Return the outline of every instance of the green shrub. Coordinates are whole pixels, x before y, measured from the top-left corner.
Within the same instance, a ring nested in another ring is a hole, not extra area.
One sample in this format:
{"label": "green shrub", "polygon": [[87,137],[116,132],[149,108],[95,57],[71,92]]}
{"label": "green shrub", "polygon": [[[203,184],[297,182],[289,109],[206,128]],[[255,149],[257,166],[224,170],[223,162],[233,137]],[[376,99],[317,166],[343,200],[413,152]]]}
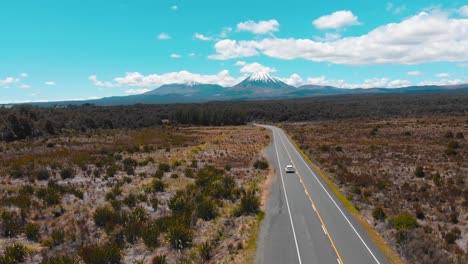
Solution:
{"label": "green shrub", "polygon": [[128,193],[130,194],[126,197],[125,197],[123,201],[125,205],[126,205],[131,208],[135,206],[136,206],[136,205],[138,201],[137,196],[133,193]]}
{"label": "green shrub", "polygon": [[265,170],[268,169],[269,165],[267,161],[265,160],[257,160],[254,164],[254,168],[257,169]]}
{"label": "green shrub", "polygon": [[152,222],[148,223],[144,226],[142,234],[142,238],[145,244],[148,248],[153,249],[157,247],[158,245],[158,240],[160,232],[159,226],[158,226],[157,222]]}
{"label": "green shrub", "polygon": [[82,247],[79,251],[79,254],[85,264],[120,264],[122,257],[122,253],[120,248],[113,244],[107,244],[101,245],[95,244],[91,244]]}
{"label": "green shrub", "polygon": [[216,218],[217,214],[217,206],[212,200],[204,199],[198,203],[196,207],[196,213],[198,217],[206,221],[212,220],[212,219]]}
{"label": "green shrub", "polygon": [[211,255],[212,247],[210,243],[208,242],[203,242],[199,247],[199,252],[201,259],[203,262],[207,261],[211,259]]}
{"label": "green shrub", "polygon": [[13,245],[9,246],[7,246],[4,250],[3,255],[0,256],[0,264],[14,264],[23,262],[25,260],[27,252],[26,247],[20,243],[14,243]]}
{"label": "green shrub", "polygon": [[464,134],[462,132],[458,132],[457,134],[456,132],[456,138],[461,139],[465,138],[464,137]]}
{"label": "green shrub", "polygon": [[165,188],[165,184],[160,180],[156,178],[152,180],[151,185],[154,191],[157,192],[164,192]]}
{"label": "green shrub", "polygon": [[64,233],[63,229],[54,229],[51,234],[51,237],[53,245],[56,246],[61,244],[64,243],[65,239],[65,231]]}
{"label": "green shrub", "polygon": [[444,184],[444,180],[443,179],[440,175],[439,173],[436,173],[432,178],[433,181],[436,186],[442,186]]}
{"label": "green shrub", "polygon": [[417,166],[414,173],[416,177],[417,177],[421,178],[425,176],[425,174],[422,166]]}
{"label": "green shrub", "polygon": [[324,152],[329,152],[330,150],[330,146],[326,144],[319,144],[318,149],[319,151]]}
{"label": "green shrub", "polygon": [[444,238],[448,244],[454,244],[456,240],[460,238],[461,236],[461,230],[455,227],[448,232],[444,235]]}
{"label": "green shrub", "polygon": [[35,190],[33,186],[29,184],[27,185],[22,186],[20,190],[19,191],[20,194],[25,195],[30,195],[34,194]]}
{"label": "green shrub", "polygon": [[170,165],[169,165],[165,163],[160,163],[159,166],[159,170],[163,171],[164,172],[169,172],[171,168]]}
{"label": "green shrub", "polygon": [[192,230],[188,227],[184,225],[183,225],[176,220],[169,226],[167,234],[167,237],[172,247],[176,249],[182,249],[186,248],[190,246],[192,241]]}
{"label": "green shrub", "polygon": [[41,264],[78,264],[80,263],[78,258],[74,256],[71,256],[63,254],[64,255],[60,254],[53,256],[49,257],[45,257],[40,263]]}
{"label": "green shrub", "polygon": [[377,206],[373,208],[372,215],[375,220],[379,220],[381,221],[385,219],[386,215],[382,207],[381,206]]}
{"label": "green shrub", "polygon": [[457,154],[456,150],[452,148],[448,148],[445,150],[445,154],[449,156],[453,156]]}
{"label": "green shrub", "polygon": [[460,147],[460,144],[456,141],[453,140],[448,143],[448,148],[456,149]]}
{"label": "green shrub", "polygon": [[159,255],[155,256],[152,260],[152,264],[165,264],[166,262],[166,256],[164,255]]}
{"label": "green shrub", "polygon": [[238,213],[236,214],[240,215],[257,214],[260,210],[260,201],[253,191],[247,191],[241,198],[240,207],[239,205]]}
{"label": "green shrub", "polygon": [[75,172],[74,169],[70,168],[65,168],[60,171],[60,175],[62,179],[67,179],[72,178],[75,176]]}
{"label": "green shrub", "polygon": [[39,180],[48,180],[50,177],[50,172],[46,169],[42,169],[38,171],[37,171],[35,175],[36,179]]}
{"label": "green shrub", "polygon": [[161,179],[164,175],[164,171],[163,171],[159,169],[153,174],[154,179],[155,178]]}
{"label": "green shrub", "polygon": [[124,227],[124,232],[126,240],[130,243],[134,243],[138,237],[140,237],[142,233],[142,227],[148,219],[149,216],[147,211],[143,207],[139,206],[135,208],[130,212],[130,213],[125,216]]}
{"label": "green shrub", "polygon": [[174,179],[176,179],[180,176],[176,173],[172,173],[174,174],[171,174],[171,178]]}
{"label": "green shrub", "polygon": [[105,227],[111,229],[117,224],[120,222],[120,217],[113,209],[108,206],[103,206],[96,209],[93,215],[94,223],[95,221],[96,226],[101,227]]}
{"label": "green shrub", "polygon": [[1,213],[1,223],[0,227],[1,227],[2,236],[7,237],[15,237],[20,233],[22,226],[22,221],[19,215],[15,212],[14,212],[5,211]]}
{"label": "green shrub", "polygon": [[449,138],[453,138],[454,136],[453,132],[451,131],[447,131],[444,135],[444,137]]}
{"label": "green shrub", "polygon": [[194,178],[194,173],[192,169],[188,167],[186,168],[184,173],[186,177],[190,178]]}
{"label": "green shrub", "polygon": [[416,218],[408,214],[404,213],[405,214],[402,214],[395,216],[393,220],[393,224],[396,230],[410,230],[415,228],[418,226]]}
{"label": "green shrub", "polygon": [[40,228],[38,224],[31,222],[30,222],[25,226],[24,231],[26,236],[28,240],[35,241],[35,242],[39,241],[40,235]]}

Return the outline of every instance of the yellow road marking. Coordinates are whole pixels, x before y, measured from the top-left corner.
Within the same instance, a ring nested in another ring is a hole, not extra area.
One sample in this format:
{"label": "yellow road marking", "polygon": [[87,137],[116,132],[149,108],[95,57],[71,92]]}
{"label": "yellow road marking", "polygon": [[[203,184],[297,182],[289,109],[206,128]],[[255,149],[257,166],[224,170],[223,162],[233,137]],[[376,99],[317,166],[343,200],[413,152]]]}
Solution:
{"label": "yellow road marking", "polygon": [[339,263],[344,264],[340,254],[339,253],[333,240],[330,235],[322,218],[320,214],[316,208],[316,206],[307,189],[303,181],[303,178],[297,169],[297,167],[294,162],[288,150],[287,149],[285,144],[280,134],[279,136],[281,141],[291,161],[296,169],[295,172],[299,178],[300,183],[301,183],[308,198],[310,202],[312,207],[316,213],[320,222],[321,222],[323,228],[328,238],[331,243],[332,247],[334,250],[338,258]]}

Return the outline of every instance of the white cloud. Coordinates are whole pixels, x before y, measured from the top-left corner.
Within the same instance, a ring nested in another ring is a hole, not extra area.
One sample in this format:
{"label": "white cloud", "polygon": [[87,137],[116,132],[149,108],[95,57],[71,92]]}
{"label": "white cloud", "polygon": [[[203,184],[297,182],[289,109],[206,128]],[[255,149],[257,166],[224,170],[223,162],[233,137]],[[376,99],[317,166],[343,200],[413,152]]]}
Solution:
{"label": "white cloud", "polygon": [[278,31],[279,24],[277,20],[273,19],[266,21],[262,20],[258,22],[251,20],[239,23],[237,26],[237,31],[247,31],[251,32],[255,34],[263,34],[271,32],[275,32]]}
{"label": "white cloud", "polygon": [[103,82],[99,80],[98,80],[96,75],[92,75],[87,78],[92,81],[94,85],[102,87],[112,87],[115,85],[110,82]]}
{"label": "white cloud", "polygon": [[154,74],[144,75],[138,72],[128,72],[122,77],[117,77],[113,79],[113,82],[104,82],[97,80],[95,75],[90,76],[90,79],[96,86],[117,87],[127,86],[134,87],[158,87],[165,84],[182,83],[191,83],[195,82],[197,83],[216,84],[224,86],[231,86],[238,83],[243,80],[246,76],[234,77],[230,75],[228,70],[222,70],[216,74],[208,75],[197,74],[186,71],[172,72],[161,74],[162,75]]}
{"label": "white cloud", "polygon": [[237,61],[235,64],[235,66],[242,66],[246,65],[246,62],[244,61]]}
{"label": "white cloud", "polygon": [[151,90],[149,89],[129,89],[125,91],[125,94],[132,95],[140,94],[145,93]]}
{"label": "white cloud", "polygon": [[295,73],[293,73],[290,77],[286,78],[281,78],[279,79],[289,85],[296,86],[296,87],[301,85],[305,82],[304,81],[301,76]]}
{"label": "white cloud", "polygon": [[168,40],[172,38],[167,34],[168,33],[163,32],[159,34],[158,37],[159,40]]}
{"label": "white cloud", "polygon": [[25,78],[29,76],[27,73],[21,73],[20,76],[21,77]]}
{"label": "white cloud", "polygon": [[232,28],[230,27],[223,27],[223,28],[219,35],[217,35],[221,38],[223,38],[227,37],[227,36],[231,31],[232,33]]}
{"label": "white cloud", "polygon": [[359,25],[358,17],[354,15],[351,11],[345,10],[340,10],[342,11],[337,11],[329,15],[327,15],[320,17],[312,22],[315,27],[321,29],[335,29],[353,25]]}
{"label": "white cloud", "polygon": [[387,2],[386,9],[388,11],[390,11],[395,14],[400,14],[404,11],[406,10],[406,5],[396,6],[394,6],[394,4],[390,2],[388,4]]}
{"label": "white cloud", "polygon": [[455,66],[459,67],[468,67],[468,63],[460,63]]}
{"label": "white cloud", "polygon": [[12,84],[19,81],[19,79],[17,78],[10,77],[6,77],[6,78],[2,80],[1,78],[0,81],[0,87],[3,86],[8,86],[6,85]]}
{"label": "white cloud", "polygon": [[399,79],[393,80],[386,78],[373,78],[364,80],[364,82],[355,84],[349,83],[344,80],[338,79],[328,79],[324,76],[318,76],[320,77],[307,78],[304,84],[308,84],[324,86],[332,86],[340,88],[362,88],[366,89],[371,88],[395,88],[409,86],[411,85],[411,82],[407,80],[401,80]]}
{"label": "white cloud", "polygon": [[206,36],[200,33],[196,33],[195,32],[194,37],[197,39],[205,41],[209,41],[212,40],[212,37]]}
{"label": "white cloud", "polygon": [[56,85],[56,82],[52,81],[47,81],[46,80],[45,85],[54,86]]}
{"label": "white cloud", "polygon": [[419,83],[418,85],[455,85],[465,83],[467,82],[460,79],[455,79],[451,80],[447,79],[443,79],[441,80],[434,81],[432,80],[427,80]]}
{"label": "white cloud", "polygon": [[458,12],[461,16],[468,17],[468,5],[464,5],[466,6],[462,6],[459,10],[458,8]]}
{"label": "white cloud", "polygon": [[27,89],[31,88],[31,86],[26,84],[22,84],[18,86],[20,89]]}
{"label": "white cloud", "polygon": [[439,73],[435,75],[436,77],[441,78],[446,78],[450,76],[450,74],[448,73]]}
{"label": "white cloud", "polygon": [[262,65],[256,62],[252,63],[248,64],[250,63],[241,62],[244,64],[239,63],[238,65],[236,62],[236,65],[241,66],[243,66],[240,70],[241,73],[246,73],[265,72],[276,72],[276,69]]}
{"label": "white cloud", "polygon": [[178,10],[178,6],[177,5],[173,5],[172,7],[171,5],[171,10],[175,11]]}
{"label": "white cloud", "polygon": [[183,57],[181,55],[173,53],[173,54],[170,55],[171,58],[176,58],[177,59]]}
{"label": "white cloud", "polygon": [[423,75],[423,72],[419,71],[411,71],[407,72],[407,75],[412,76],[418,76]]}
{"label": "white cloud", "polygon": [[337,33],[330,33],[326,32],[324,37],[314,37],[315,40],[321,42],[327,42],[334,41],[341,38],[341,35]]}
{"label": "white cloud", "polygon": [[190,57],[194,57],[196,54],[192,52],[187,55]]}
{"label": "white cloud", "polygon": [[270,57],[289,60],[294,59],[305,59],[320,62],[328,62],[338,64],[358,65],[393,64],[411,64],[444,61],[468,61],[468,19],[459,19],[449,18],[440,14],[422,12],[417,15],[408,18],[399,23],[393,23],[381,26],[364,35],[357,37],[349,37],[330,42],[320,42],[309,39],[279,38],[268,38],[260,40],[240,41],[227,39],[219,41],[215,44],[216,53],[208,58],[224,60],[228,59],[254,56],[261,53]]}

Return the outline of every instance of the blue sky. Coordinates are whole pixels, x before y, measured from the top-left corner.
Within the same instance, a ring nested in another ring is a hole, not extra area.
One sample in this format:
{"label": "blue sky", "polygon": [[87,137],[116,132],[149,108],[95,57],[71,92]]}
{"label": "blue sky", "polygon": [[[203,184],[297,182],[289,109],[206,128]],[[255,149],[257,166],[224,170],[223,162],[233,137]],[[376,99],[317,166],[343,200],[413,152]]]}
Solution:
{"label": "blue sky", "polygon": [[139,93],[156,88],[166,83],[195,81],[231,85],[255,71],[267,71],[293,85],[310,84],[332,85],[346,88],[379,86],[391,88],[409,85],[430,84],[455,84],[468,82],[468,6],[466,1],[393,1],[358,0],[352,1],[309,1],[305,0],[271,1],[231,1],[99,0],[42,0],[16,0],[0,2],[0,102],[44,101],[71,99],[82,99]]}

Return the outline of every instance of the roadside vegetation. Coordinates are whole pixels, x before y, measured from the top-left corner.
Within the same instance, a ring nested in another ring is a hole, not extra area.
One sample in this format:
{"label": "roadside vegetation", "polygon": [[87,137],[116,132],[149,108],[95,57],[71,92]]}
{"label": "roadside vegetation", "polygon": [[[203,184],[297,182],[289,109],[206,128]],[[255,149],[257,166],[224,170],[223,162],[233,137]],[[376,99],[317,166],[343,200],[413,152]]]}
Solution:
{"label": "roadside vegetation", "polygon": [[467,210],[468,186],[466,175],[468,175],[468,151],[465,137],[468,133],[468,116],[461,114],[412,118],[362,119],[300,123],[288,123],[283,126],[302,149],[333,181],[360,212],[360,213],[408,263],[467,263],[468,232],[466,225],[468,214]]}
{"label": "roadside vegetation", "polygon": [[262,157],[262,151],[269,141],[269,131],[260,127],[242,126],[238,127],[216,127],[210,128],[172,127],[129,129],[104,129],[48,136],[43,138],[0,143],[0,263],[73,263],[246,263],[256,248],[248,247],[257,238],[261,191],[259,187],[268,175],[268,165]]}

